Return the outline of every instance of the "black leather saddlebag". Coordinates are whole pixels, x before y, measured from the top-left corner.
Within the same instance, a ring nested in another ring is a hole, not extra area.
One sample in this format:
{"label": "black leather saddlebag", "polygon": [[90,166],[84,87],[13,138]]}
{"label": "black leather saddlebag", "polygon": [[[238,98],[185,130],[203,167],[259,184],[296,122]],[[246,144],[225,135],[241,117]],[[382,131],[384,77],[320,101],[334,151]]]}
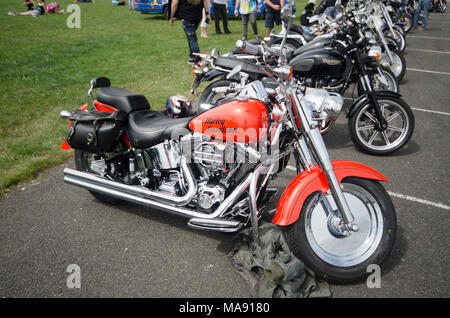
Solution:
{"label": "black leather saddlebag", "polygon": [[76,110],[69,118],[72,122],[67,132],[66,139],[71,148],[82,150],[92,153],[103,153],[112,151],[121,133],[125,121],[127,117],[126,113],[119,110],[113,113],[104,112],[100,112],[93,110],[86,112],[87,111]]}

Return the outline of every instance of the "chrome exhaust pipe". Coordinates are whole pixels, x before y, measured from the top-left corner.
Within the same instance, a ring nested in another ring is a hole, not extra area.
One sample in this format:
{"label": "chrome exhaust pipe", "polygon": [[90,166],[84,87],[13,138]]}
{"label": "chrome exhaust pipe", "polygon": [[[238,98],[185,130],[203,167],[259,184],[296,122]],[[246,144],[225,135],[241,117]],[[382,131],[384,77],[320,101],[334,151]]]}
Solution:
{"label": "chrome exhaust pipe", "polygon": [[[184,198],[186,201],[186,195],[182,197],[172,196],[163,193],[155,192],[140,186],[130,186],[95,175],[91,173],[84,172],[68,168],[64,168],[64,181],[69,184],[81,187],[85,189],[111,196],[122,200],[131,202],[150,207],[159,209],[189,218],[210,219],[220,219],[227,210],[232,207],[249,185],[253,174],[249,174],[245,180],[241,182],[213,213],[209,214],[203,213],[178,206],[172,202],[180,202],[181,200],[176,198]],[[162,197],[171,197],[171,200],[163,201]],[[142,195],[157,194],[153,197]],[[191,193],[191,188],[189,188],[188,193]],[[155,199],[157,196],[158,200]]]}
{"label": "chrome exhaust pipe", "polygon": [[77,185],[76,180],[79,180],[104,187],[108,189],[112,189],[124,192],[129,194],[147,199],[170,203],[176,206],[183,206],[190,202],[197,191],[197,188],[195,180],[190,170],[187,165],[185,157],[181,161],[181,170],[186,181],[188,190],[184,196],[177,196],[160,192],[153,191],[141,186],[133,186],[125,184],[102,177],[95,174],[67,168],[64,169],[64,180],[65,182]]}

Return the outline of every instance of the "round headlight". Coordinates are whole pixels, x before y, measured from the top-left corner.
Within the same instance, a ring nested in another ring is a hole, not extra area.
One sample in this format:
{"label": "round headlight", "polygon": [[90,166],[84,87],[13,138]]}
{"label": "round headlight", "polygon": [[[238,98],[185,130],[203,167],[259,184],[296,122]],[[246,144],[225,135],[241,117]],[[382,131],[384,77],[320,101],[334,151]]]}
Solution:
{"label": "round headlight", "polygon": [[312,111],[317,113],[321,113],[323,109],[323,104],[325,100],[329,95],[328,91],[324,89],[315,89],[310,92],[306,94],[305,95],[305,99],[311,103],[312,107]]}
{"label": "round headlight", "polygon": [[341,95],[334,93],[329,93],[329,96],[324,99],[323,104],[323,110],[327,113],[329,118],[333,119],[337,118],[337,117],[341,111],[343,104],[343,99]]}

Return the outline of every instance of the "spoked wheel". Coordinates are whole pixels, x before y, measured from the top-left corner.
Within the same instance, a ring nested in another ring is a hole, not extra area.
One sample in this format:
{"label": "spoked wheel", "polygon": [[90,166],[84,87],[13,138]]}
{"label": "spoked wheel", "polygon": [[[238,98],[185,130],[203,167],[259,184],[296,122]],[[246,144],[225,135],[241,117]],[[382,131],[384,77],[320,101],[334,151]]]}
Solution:
{"label": "spoked wheel", "polygon": [[377,155],[386,155],[394,152],[400,149],[408,142],[412,135],[414,128],[414,117],[411,109],[402,99],[393,97],[381,97],[378,101],[383,116],[387,122],[387,129],[382,129],[379,125],[375,111],[369,101],[354,114],[350,119],[348,123],[351,138],[355,145],[363,151],[370,154]]}
{"label": "spoked wheel", "polygon": [[405,13],[403,17],[404,27],[405,32],[407,33],[411,30],[413,22],[413,18],[411,14],[407,13]]}
{"label": "spoked wheel", "polygon": [[398,82],[400,82],[403,78],[405,74],[406,70],[406,63],[405,59],[403,55],[399,50],[395,49],[390,49],[393,59],[392,64],[387,53],[384,53],[381,59],[381,65],[384,67],[389,69],[396,77]]}
{"label": "spoked wheel", "polygon": [[399,93],[400,89],[398,83],[398,82],[394,74],[388,69],[382,66],[380,67],[381,71],[381,75],[377,73],[374,76],[372,83],[375,90],[388,90],[394,92]]}
{"label": "spoked wheel", "polygon": [[[400,92],[400,88],[397,80],[394,74],[387,68],[380,66],[379,69],[381,74],[376,70],[374,70],[374,74],[370,77],[372,86],[374,90],[386,90],[398,93]],[[365,93],[359,81],[357,86],[358,92],[358,97]]]}
{"label": "spoked wheel", "polygon": [[404,35],[396,29],[393,31],[396,32],[395,36],[393,35],[391,31],[388,31],[385,36],[385,38],[388,43],[396,45],[396,46],[400,52],[404,52],[404,51],[406,47],[406,41]]}
{"label": "spoked wheel", "polygon": [[396,230],[396,216],[394,207],[389,196],[381,185],[376,181],[351,177],[343,180],[342,185],[344,196],[354,217],[354,222],[358,227],[358,231],[345,235],[340,228],[342,224],[341,216],[331,195],[325,195],[319,192],[311,194],[305,202],[298,221],[285,229],[286,238],[294,254],[316,273],[319,278],[338,283],[346,283],[361,279],[366,275],[367,266],[371,264],[381,264],[388,255],[394,243]]}

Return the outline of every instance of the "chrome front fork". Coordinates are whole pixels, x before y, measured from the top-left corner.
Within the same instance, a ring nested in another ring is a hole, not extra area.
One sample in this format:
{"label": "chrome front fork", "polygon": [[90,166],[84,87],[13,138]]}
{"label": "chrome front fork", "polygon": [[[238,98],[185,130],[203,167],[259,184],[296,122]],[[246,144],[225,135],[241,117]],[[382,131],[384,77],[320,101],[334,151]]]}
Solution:
{"label": "chrome front fork", "polygon": [[391,50],[390,49],[388,46],[388,44],[381,29],[377,28],[377,32],[385,49],[386,53],[388,56],[391,65],[394,61]]}
{"label": "chrome front fork", "polygon": [[313,164],[309,153],[309,149],[313,150],[314,153],[320,167],[324,173],[328,182],[331,194],[341,215],[343,223],[343,233],[349,236],[351,231],[355,232],[358,231],[358,227],[354,222],[355,220],[353,215],[344,196],[343,192],[334,172],[332,164],[326,147],[317,125],[317,123],[307,119],[312,118],[307,109],[300,106],[307,102],[306,100],[301,100],[304,96],[298,96],[295,92],[292,96],[295,103],[295,106],[300,116],[302,124],[310,145],[307,148],[307,143],[302,139],[298,140],[297,147],[301,158],[308,158],[304,165],[309,168]]}

